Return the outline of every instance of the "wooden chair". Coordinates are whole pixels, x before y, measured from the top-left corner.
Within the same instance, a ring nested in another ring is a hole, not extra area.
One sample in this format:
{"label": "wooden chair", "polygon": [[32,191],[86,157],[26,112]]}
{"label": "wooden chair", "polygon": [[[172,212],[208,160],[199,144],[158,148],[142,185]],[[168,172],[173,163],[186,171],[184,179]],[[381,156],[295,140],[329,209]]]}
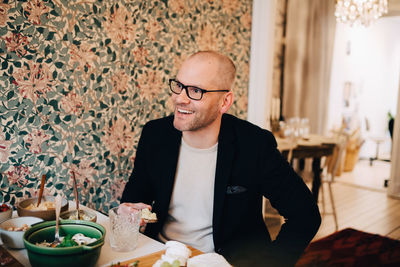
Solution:
{"label": "wooden chair", "polygon": [[[334,198],[332,190],[332,184],[334,183],[335,177],[341,164],[343,158],[344,158],[345,154],[348,137],[343,131],[339,131],[336,135],[336,146],[334,154],[330,157],[326,159],[325,165],[326,169],[326,174],[322,175],[321,195],[322,211],[322,215],[333,215],[335,226],[335,230],[338,231],[338,225],[336,209]],[[331,212],[326,212],[325,201],[325,194],[324,189],[326,183],[328,188],[329,200],[331,204]]]}

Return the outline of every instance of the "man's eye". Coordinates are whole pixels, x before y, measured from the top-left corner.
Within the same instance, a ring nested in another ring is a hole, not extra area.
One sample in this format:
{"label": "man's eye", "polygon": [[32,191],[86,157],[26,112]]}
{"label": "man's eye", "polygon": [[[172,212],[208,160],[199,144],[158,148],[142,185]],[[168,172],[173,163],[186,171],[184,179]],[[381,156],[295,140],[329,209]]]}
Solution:
{"label": "man's eye", "polygon": [[193,93],[197,94],[201,93],[201,90],[197,88],[193,87],[190,88],[190,89]]}
{"label": "man's eye", "polygon": [[183,89],[183,85],[179,83],[177,83],[176,86],[177,88],[182,89]]}

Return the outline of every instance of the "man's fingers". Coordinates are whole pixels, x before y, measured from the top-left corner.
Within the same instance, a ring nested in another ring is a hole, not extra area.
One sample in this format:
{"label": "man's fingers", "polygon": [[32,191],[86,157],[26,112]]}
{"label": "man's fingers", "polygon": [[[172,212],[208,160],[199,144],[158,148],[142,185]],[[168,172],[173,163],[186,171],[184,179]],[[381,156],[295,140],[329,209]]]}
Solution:
{"label": "man's fingers", "polygon": [[133,208],[128,205],[123,205],[123,204],[119,206],[118,209],[118,214],[128,214],[133,213],[136,211]]}
{"label": "man's fingers", "polygon": [[140,224],[141,228],[142,226],[146,226],[147,222],[143,219],[141,218]]}
{"label": "man's fingers", "polygon": [[143,203],[121,203],[118,209],[118,213],[121,214],[125,214],[136,213],[143,209],[147,208],[150,210],[151,210],[151,206],[147,204]]}
{"label": "man's fingers", "polygon": [[132,209],[140,210],[146,208],[147,208],[151,210],[151,206],[147,204],[143,203],[123,203],[119,206],[124,206],[134,208]]}
{"label": "man's fingers", "polygon": [[147,204],[143,203],[131,203],[133,208],[135,208],[139,210],[147,208],[150,210],[151,210],[151,206]]}

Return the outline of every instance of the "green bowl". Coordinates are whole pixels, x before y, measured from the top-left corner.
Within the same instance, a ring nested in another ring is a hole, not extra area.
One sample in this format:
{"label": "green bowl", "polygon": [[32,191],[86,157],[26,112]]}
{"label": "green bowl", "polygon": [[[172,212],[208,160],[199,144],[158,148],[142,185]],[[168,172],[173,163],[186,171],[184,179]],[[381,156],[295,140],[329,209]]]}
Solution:
{"label": "green bowl", "polygon": [[104,245],[105,231],[104,227],[96,223],[88,221],[66,220],[62,220],[60,223],[60,237],[69,234],[73,235],[77,233],[81,233],[89,237],[99,239],[95,242],[90,244],[73,247],[54,248],[48,247],[42,247],[35,244],[45,241],[50,242],[54,241],[55,229],[56,221],[47,221],[36,224],[25,232],[23,238],[25,247],[27,250],[30,263],[33,267],[38,266],[42,267],[53,266],[61,267],[80,266],[90,267],[95,265],[100,255],[101,247]]}

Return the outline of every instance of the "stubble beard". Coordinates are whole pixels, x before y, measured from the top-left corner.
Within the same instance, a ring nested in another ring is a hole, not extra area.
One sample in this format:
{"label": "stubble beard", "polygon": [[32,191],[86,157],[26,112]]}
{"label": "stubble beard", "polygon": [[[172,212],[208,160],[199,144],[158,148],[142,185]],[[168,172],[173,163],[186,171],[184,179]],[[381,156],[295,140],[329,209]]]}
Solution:
{"label": "stubble beard", "polygon": [[[213,109],[209,111],[205,114],[195,112],[192,118],[188,121],[179,121],[175,116],[173,123],[175,128],[180,131],[197,131],[202,129],[205,128],[211,124],[217,119],[218,115],[218,111],[216,107],[213,108]],[[177,110],[174,112],[178,112]]]}

